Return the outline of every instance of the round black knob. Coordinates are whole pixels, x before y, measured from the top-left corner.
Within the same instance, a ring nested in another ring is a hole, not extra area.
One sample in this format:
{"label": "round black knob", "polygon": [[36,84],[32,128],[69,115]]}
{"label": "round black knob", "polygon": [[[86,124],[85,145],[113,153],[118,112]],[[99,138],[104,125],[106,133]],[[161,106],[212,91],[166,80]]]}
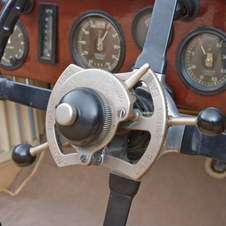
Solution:
{"label": "round black knob", "polygon": [[30,150],[31,147],[32,149],[32,146],[28,144],[24,143],[19,145],[18,145],[13,149],[12,154],[12,159],[17,166],[21,167],[25,167],[29,166],[33,164],[36,158],[36,155],[35,157],[31,155]]}
{"label": "round black knob", "polygon": [[106,134],[108,130],[109,126],[106,108],[107,108],[108,104],[102,94],[92,89],[84,87],[80,87],[71,91],[64,96],[60,101],[56,109],[56,123],[58,130],[65,139],[71,144],[81,146],[94,144],[99,142]]}
{"label": "round black knob", "polygon": [[226,126],[226,120],[225,115],[221,110],[216,108],[211,107],[205,109],[200,112],[197,118],[197,125],[200,131],[204,134],[208,136],[215,136],[221,134],[224,130]]}

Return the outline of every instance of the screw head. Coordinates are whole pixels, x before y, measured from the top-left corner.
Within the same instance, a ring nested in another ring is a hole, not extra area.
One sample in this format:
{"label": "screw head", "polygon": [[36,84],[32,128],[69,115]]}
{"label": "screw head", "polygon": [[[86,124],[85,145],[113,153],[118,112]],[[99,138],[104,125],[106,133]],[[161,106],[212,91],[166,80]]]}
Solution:
{"label": "screw head", "polygon": [[80,160],[82,163],[86,163],[88,160],[88,155],[86,154],[81,154],[80,156]]}
{"label": "screw head", "polygon": [[117,114],[119,118],[124,118],[126,114],[126,112],[124,108],[120,108],[119,110],[118,108]]}

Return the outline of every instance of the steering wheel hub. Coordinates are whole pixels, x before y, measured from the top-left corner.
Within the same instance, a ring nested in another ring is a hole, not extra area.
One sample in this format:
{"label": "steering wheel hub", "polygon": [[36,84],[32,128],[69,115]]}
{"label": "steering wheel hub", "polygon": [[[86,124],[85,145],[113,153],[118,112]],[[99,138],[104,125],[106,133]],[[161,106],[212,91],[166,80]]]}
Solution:
{"label": "steering wheel hub", "polygon": [[111,113],[110,106],[106,98],[99,92],[89,88],[84,87],[80,87],[73,90],[68,93],[60,100],[59,105],[56,109],[56,123],[58,130],[65,139],[71,144],[81,146],[93,145],[97,145],[106,135],[109,129],[111,122]]}
{"label": "steering wheel hub", "polygon": [[[86,70],[74,65],[70,65],[62,74],[55,85],[48,104],[46,120],[47,138],[52,156],[55,160],[57,165],[61,167],[69,165],[89,165],[94,163],[94,159],[95,153],[101,150],[105,150],[119,129],[148,131],[151,137],[147,149],[139,161],[133,164],[108,154],[105,154],[99,164],[125,174],[134,179],[141,178],[154,162],[159,154],[165,138],[167,127],[167,116],[166,103],[163,91],[161,85],[153,71],[147,69],[147,65],[136,72],[114,75],[108,72],[96,69],[90,69]],[[136,99],[136,94],[132,88],[140,79],[147,85],[153,100],[154,110],[151,117],[145,117],[140,110],[137,118],[137,113],[134,121],[134,111],[133,106]],[[71,112],[72,121],[67,125],[62,125],[59,121],[59,116],[56,117],[59,107],[63,104],[68,104],[72,110],[68,112],[76,111],[76,117]],[[71,144],[71,146],[75,149],[75,153],[65,155],[62,153],[60,145],[58,142],[56,130]]]}

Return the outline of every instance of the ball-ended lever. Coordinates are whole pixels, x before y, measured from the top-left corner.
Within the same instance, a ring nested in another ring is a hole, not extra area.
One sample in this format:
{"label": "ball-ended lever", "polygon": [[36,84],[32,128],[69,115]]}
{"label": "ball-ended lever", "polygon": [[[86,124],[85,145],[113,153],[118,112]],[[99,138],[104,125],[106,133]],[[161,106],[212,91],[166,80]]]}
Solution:
{"label": "ball-ended lever", "polygon": [[173,117],[169,116],[168,126],[183,125],[197,125],[200,131],[204,134],[208,136],[216,136],[220,134],[225,130],[226,126],[226,119],[225,115],[220,109],[212,107],[211,107],[204,109],[199,113],[197,117],[192,117],[194,118],[188,117]]}

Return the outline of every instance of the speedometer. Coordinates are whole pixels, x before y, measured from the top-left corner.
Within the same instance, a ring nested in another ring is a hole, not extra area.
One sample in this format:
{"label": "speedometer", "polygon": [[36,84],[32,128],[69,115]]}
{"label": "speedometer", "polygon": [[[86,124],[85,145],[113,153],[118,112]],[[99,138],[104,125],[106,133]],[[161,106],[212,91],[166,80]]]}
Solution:
{"label": "speedometer", "polygon": [[187,34],[183,39],[178,47],[176,64],[178,72],[183,82],[192,90],[197,93],[204,95],[213,95],[221,92],[226,89],[226,34],[218,29],[210,27],[203,27],[194,30]]}
{"label": "speedometer", "polygon": [[80,66],[84,68],[97,68],[113,72],[117,72],[120,68],[123,62],[125,54],[125,43],[122,31],[118,24],[111,16],[106,13],[102,11],[89,11],[79,17],[75,22],[71,30],[69,40],[69,47],[71,56],[73,61]]}

